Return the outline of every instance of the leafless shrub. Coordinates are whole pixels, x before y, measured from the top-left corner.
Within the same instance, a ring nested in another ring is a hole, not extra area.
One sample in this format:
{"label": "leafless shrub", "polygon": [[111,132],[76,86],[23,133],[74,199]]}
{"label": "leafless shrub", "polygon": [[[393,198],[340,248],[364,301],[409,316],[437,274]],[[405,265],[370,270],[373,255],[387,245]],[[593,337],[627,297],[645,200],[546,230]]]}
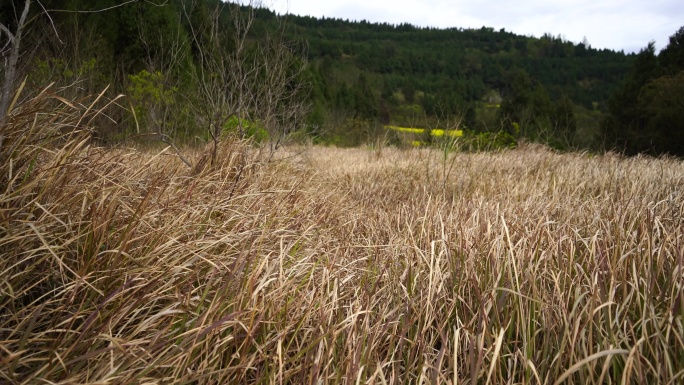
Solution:
{"label": "leafless shrub", "polygon": [[[200,60],[195,76],[199,86],[200,96],[197,107],[197,115],[208,128],[213,144],[212,164],[216,163],[215,155],[227,123],[232,118],[237,118],[239,135],[245,137],[243,123],[253,122],[268,131],[271,154],[277,149],[287,135],[297,128],[305,112],[305,105],[302,98],[305,88],[298,78],[304,67],[302,48],[298,45],[286,41],[284,34],[286,26],[281,22],[278,28],[255,39],[250,36],[259,3],[250,1],[247,6],[241,7],[235,4],[221,3],[211,10],[195,0],[183,3],[183,13],[190,26],[194,47]],[[193,22],[193,13],[209,12],[208,17],[202,17],[209,23],[201,24]]]}

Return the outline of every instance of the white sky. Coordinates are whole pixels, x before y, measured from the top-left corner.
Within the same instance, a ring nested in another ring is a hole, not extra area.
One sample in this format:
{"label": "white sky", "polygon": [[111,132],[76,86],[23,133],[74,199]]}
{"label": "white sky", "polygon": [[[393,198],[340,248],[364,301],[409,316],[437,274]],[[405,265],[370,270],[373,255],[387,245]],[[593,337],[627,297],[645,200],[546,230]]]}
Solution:
{"label": "white sky", "polygon": [[265,5],[279,13],[330,17],[354,20],[367,20],[371,22],[385,22],[396,24],[407,22],[417,26],[479,28],[483,26],[501,29],[522,35],[532,35],[538,37],[547,32],[556,36],[560,34],[569,40],[579,44],[585,36],[592,47],[636,52],[654,39],[658,51],[666,46],[671,35],[684,25],[684,0],[557,0],[553,1],[507,0],[476,1],[470,0],[271,0],[265,0]]}

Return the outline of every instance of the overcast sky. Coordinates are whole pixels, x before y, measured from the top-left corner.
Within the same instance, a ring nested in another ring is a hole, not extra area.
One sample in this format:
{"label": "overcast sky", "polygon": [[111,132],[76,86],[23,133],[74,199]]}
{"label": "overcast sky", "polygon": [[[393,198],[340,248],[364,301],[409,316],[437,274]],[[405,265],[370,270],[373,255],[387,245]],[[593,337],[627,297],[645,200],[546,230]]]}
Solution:
{"label": "overcast sky", "polygon": [[470,0],[270,0],[266,0],[266,5],[281,14],[286,12],[299,15],[322,16],[354,20],[367,20],[373,22],[385,22],[396,24],[407,22],[417,26],[477,28],[484,26],[493,27],[497,30],[503,28],[517,34],[539,37],[546,32],[562,36],[578,44],[585,36],[593,48],[605,48],[635,52],[644,47],[652,40],[656,42],[656,47],[658,51],[668,44],[669,37],[684,25],[684,0],[557,0],[553,1],[507,0],[476,1]]}

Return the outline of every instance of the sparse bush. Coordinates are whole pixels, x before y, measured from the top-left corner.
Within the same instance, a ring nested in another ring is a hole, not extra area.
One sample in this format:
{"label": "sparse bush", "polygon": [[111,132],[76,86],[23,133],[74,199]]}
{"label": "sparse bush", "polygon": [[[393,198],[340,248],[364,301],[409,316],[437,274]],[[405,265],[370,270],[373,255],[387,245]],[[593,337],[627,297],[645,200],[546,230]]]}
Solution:
{"label": "sparse bush", "polygon": [[268,140],[269,135],[265,128],[258,122],[249,121],[245,119],[240,119],[234,116],[225,123],[223,131],[223,136],[227,136],[240,137],[244,135],[244,137],[251,139],[256,143],[261,143]]}
{"label": "sparse bush", "polygon": [[495,151],[505,149],[514,149],[517,145],[517,140],[509,133],[505,131],[491,132],[480,132],[466,131],[463,137],[459,142],[460,148],[467,151]]}

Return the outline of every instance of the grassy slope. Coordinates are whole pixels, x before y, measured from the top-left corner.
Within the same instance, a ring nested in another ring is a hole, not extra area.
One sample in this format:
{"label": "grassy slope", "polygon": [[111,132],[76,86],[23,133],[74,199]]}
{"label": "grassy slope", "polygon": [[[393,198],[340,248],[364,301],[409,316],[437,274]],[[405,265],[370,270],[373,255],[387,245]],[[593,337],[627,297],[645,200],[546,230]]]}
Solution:
{"label": "grassy slope", "polygon": [[[73,123],[77,113],[65,105],[36,116],[42,102],[37,100],[3,128],[0,248],[0,382],[40,383],[40,379],[66,383],[310,383],[327,382],[366,383],[429,382],[553,383],[566,377],[576,383],[632,383],[681,381],[684,376],[682,234],[684,166],[681,161],[553,153],[537,146],[499,153],[445,155],[433,150],[379,150],[311,148],[296,156],[269,163],[240,142],[224,145],[219,166],[189,169],[171,154],[95,148],[56,132],[54,122]],[[187,155],[200,164],[203,152]]]}

